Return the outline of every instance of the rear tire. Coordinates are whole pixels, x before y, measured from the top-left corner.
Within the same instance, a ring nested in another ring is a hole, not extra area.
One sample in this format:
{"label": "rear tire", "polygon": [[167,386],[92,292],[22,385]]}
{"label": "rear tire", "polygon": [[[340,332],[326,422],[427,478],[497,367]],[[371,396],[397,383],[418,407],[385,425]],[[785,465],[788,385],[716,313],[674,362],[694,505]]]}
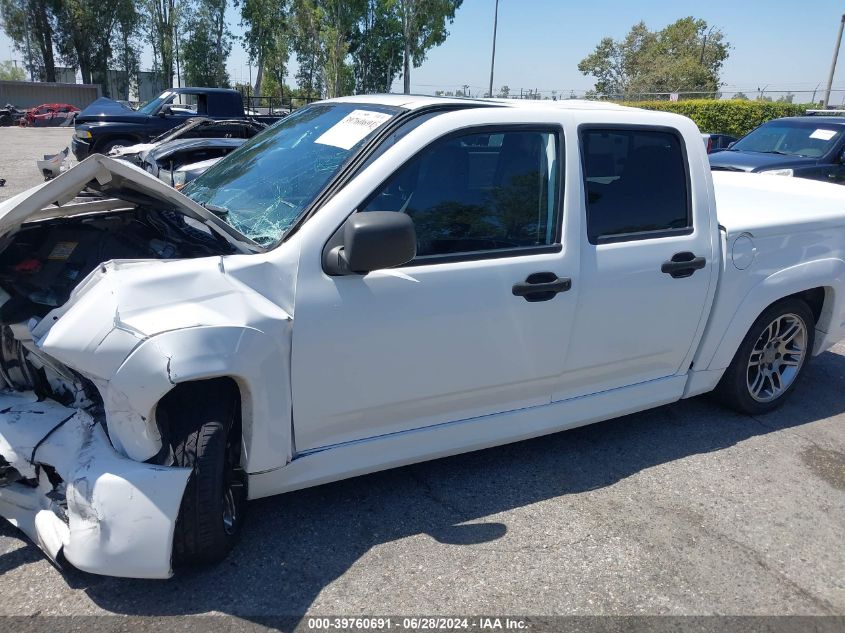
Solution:
{"label": "rear tire", "polygon": [[178,566],[215,563],[225,558],[234,546],[243,523],[246,506],[246,479],[240,465],[240,431],[234,424],[237,414],[237,398],[230,395],[231,389],[221,389],[215,393],[210,389],[200,394],[190,390],[175,395],[179,401],[171,408],[169,414],[174,465],[191,468],[192,472],[185,491],[176,524],[173,549],[174,564]]}
{"label": "rear tire", "polygon": [[754,415],[765,413],[781,406],[797,382],[812,353],[815,322],[813,312],[802,299],[790,298],[778,302],[766,309],[752,325],[729,366],[716,388],[715,395],[725,405],[739,412]]}

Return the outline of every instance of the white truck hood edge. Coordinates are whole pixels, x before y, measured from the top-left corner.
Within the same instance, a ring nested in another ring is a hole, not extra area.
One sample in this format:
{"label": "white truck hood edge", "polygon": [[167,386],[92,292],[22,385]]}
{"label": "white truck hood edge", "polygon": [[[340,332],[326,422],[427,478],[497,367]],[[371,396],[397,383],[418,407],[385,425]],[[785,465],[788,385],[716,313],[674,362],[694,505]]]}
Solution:
{"label": "white truck hood edge", "polygon": [[125,187],[175,206],[186,215],[212,227],[237,242],[245,250],[244,245],[249,245],[254,250],[262,250],[259,246],[197,203],[136,166],[95,153],[74,167],[52,180],[37,186],[0,203],[0,235],[5,235],[27,222],[70,216],[79,213],[79,208],[62,209],[62,206],[73,200],[90,182],[95,181],[101,186]]}

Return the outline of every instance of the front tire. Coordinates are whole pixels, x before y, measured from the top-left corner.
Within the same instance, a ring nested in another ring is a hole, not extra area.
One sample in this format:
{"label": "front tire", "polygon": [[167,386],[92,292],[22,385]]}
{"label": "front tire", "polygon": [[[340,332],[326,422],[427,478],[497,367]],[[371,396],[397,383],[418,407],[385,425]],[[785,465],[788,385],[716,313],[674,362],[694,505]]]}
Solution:
{"label": "front tire", "polygon": [[127,147],[135,144],[135,142],[130,139],[122,138],[109,140],[96,147],[96,153],[99,153],[108,156],[113,149]]}
{"label": "front tire", "polygon": [[237,416],[237,399],[227,394],[228,390],[222,389],[216,395],[209,391],[198,397],[195,391],[179,395],[179,404],[170,410],[171,446],[173,451],[174,465],[191,468],[192,472],[185,491],[176,524],[174,536],[173,555],[175,566],[216,563],[225,558],[234,546],[243,523],[246,506],[246,479],[240,465],[240,431],[234,423]]}
{"label": "front tire", "polygon": [[765,310],[751,327],[718,385],[715,394],[723,404],[742,413],[753,415],[765,413],[780,406],[794,387],[809,359],[814,345],[814,316],[808,305],[800,299],[790,298],[776,303]]}

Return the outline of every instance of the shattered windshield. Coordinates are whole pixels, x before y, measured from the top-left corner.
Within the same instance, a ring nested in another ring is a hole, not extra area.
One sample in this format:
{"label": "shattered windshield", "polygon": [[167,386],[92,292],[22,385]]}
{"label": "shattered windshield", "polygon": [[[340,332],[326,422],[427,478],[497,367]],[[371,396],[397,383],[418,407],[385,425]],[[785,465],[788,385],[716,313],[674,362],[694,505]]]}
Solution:
{"label": "shattered windshield", "polygon": [[221,217],[244,235],[265,246],[276,243],[345,163],[353,157],[376,130],[399,112],[398,108],[365,104],[337,103],[323,103],[308,106],[297,111],[248,141],[181,191]]}

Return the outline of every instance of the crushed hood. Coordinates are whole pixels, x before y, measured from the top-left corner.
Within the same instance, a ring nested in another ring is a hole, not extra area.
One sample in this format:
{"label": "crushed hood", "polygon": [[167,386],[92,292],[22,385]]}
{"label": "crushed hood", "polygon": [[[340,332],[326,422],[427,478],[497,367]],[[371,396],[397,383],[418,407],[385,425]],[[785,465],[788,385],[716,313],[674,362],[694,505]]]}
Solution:
{"label": "crushed hood", "polygon": [[262,250],[258,245],[200,205],[141,169],[126,162],[95,154],[52,180],[20,194],[0,204],[0,236],[15,231],[24,223],[102,211],[103,201],[74,204],[68,204],[84,189],[91,184],[106,195],[134,202],[157,202],[169,209],[175,209],[205,224],[237,245],[246,253]]}
{"label": "crushed hood", "polygon": [[155,161],[161,160],[179,152],[190,150],[211,149],[229,148],[236,149],[246,142],[246,139],[238,138],[190,138],[188,139],[177,139],[163,143],[157,144],[152,148],[143,156],[144,160]]}
{"label": "crushed hood", "polygon": [[110,157],[117,158],[133,157],[141,153],[149,150],[155,147],[155,143],[141,143],[133,145],[114,148],[109,154]]}

